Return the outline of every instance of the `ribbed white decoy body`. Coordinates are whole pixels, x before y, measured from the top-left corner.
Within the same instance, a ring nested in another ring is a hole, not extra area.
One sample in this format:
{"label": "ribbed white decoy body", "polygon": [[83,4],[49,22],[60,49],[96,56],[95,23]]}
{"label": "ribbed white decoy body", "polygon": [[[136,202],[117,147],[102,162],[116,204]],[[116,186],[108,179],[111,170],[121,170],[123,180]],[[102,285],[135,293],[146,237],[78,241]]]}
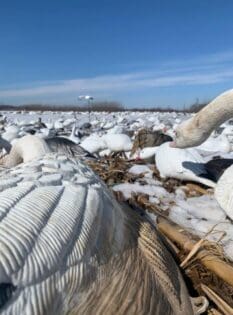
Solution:
{"label": "ribbed white decoy body", "polygon": [[83,162],[71,159],[62,154],[48,153],[44,157],[3,171],[0,175],[0,312],[4,315],[13,315],[22,314],[26,315],[77,314],[87,315],[96,314],[138,314],[143,315],[154,314],[193,314],[189,298],[183,281],[177,266],[152,225],[148,220],[130,209],[121,207],[107,188],[101,181]]}

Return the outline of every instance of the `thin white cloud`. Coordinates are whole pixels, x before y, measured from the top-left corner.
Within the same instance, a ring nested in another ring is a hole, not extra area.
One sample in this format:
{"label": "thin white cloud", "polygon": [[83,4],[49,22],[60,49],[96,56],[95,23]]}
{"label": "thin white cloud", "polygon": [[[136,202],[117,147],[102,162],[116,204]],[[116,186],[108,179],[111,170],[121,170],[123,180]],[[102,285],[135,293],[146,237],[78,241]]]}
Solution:
{"label": "thin white cloud", "polygon": [[[185,58],[166,61],[162,63],[163,65],[168,66],[173,66],[176,68],[188,67],[190,69],[202,69],[219,66],[228,64],[233,62],[233,51],[227,51],[223,52],[220,52],[208,54],[199,55],[192,58],[189,57]],[[183,68],[186,69],[188,68]]]}
{"label": "thin white cloud", "polygon": [[88,92],[101,94],[102,93],[110,93],[116,91],[125,91],[143,88],[143,89],[152,87],[156,88],[174,86],[199,85],[205,85],[229,81],[233,79],[233,72],[232,67],[229,67],[229,61],[233,66],[233,53],[226,53],[212,54],[208,56],[204,56],[188,62],[187,60],[183,62],[170,62],[159,65],[156,71],[152,71],[123,74],[98,76],[93,78],[81,78],[70,80],[64,80],[50,83],[47,81],[44,83],[27,87],[15,89],[8,89],[0,90],[0,99],[33,97],[42,96],[46,97],[47,96],[74,93],[81,94]]}

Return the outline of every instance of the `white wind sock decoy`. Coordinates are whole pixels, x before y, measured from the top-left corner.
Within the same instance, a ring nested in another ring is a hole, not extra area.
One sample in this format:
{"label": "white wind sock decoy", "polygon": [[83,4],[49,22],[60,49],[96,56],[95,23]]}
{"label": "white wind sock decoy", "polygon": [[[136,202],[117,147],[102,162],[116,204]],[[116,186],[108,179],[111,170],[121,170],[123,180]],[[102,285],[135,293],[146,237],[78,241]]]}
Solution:
{"label": "white wind sock decoy", "polygon": [[163,314],[189,315],[193,313],[189,297],[181,275],[171,255],[165,247],[155,229],[148,220],[130,209],[119,205],[109,190],[93,172],[83,162],[70,159],[63,154],[48,153],[43,157],[2,171],[0,176],[0,312],[4,315],[23,315],[79,314],[84,315],[99,314],[138,314],[142,315]]}

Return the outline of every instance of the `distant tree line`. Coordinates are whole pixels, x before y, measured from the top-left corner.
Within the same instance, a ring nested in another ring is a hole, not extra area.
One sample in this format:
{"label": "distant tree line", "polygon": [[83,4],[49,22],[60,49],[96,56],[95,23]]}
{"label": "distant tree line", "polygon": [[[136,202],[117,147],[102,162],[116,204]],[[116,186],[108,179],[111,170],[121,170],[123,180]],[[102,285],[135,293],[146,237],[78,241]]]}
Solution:
{"label": "distant tree line", "polygon": [[18,111],[22,110],[29,111],[72,111],[84,112],[88,111],[105,112],[111,112],[132,111],[136,111],[143,112],[141,111],[156,112],[184,112],[193,113],[197,112],[207,104],[208,102],[199,103],[199,101],[197,101],[193,104],[186,108],[179,109],[171,107],[163,107],[159,106],[147,107],[137,107],[133,108],[133,107],[127,108],[129,107],[124,107],[121,103],[112,101],[104,101],[100,102],[92,102],[86,105],[66,105],[44,104],[36,104],[16,105],[12,105],[0,104],[0,111]]}

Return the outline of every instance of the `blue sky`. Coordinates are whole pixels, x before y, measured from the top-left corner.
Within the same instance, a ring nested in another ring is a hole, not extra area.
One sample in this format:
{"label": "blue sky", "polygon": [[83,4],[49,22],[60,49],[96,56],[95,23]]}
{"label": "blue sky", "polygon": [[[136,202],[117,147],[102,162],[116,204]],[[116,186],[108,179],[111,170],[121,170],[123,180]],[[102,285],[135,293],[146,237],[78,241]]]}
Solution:
{"label": "blue sky", "polygon": [[79,95],[90,94],[97,100],[116,100],[128,106],[171,106],[184,107],[194,102],[198,97],[200,101],[211,99],[221,92],[233,86],[233,1],[229,0],[115,0],[64,0],[44,1],[9,0],[0,2],[0,36],[1,40],[0,59],[0,103],[20,104],[25,103],[42,103],[75,104]]}

